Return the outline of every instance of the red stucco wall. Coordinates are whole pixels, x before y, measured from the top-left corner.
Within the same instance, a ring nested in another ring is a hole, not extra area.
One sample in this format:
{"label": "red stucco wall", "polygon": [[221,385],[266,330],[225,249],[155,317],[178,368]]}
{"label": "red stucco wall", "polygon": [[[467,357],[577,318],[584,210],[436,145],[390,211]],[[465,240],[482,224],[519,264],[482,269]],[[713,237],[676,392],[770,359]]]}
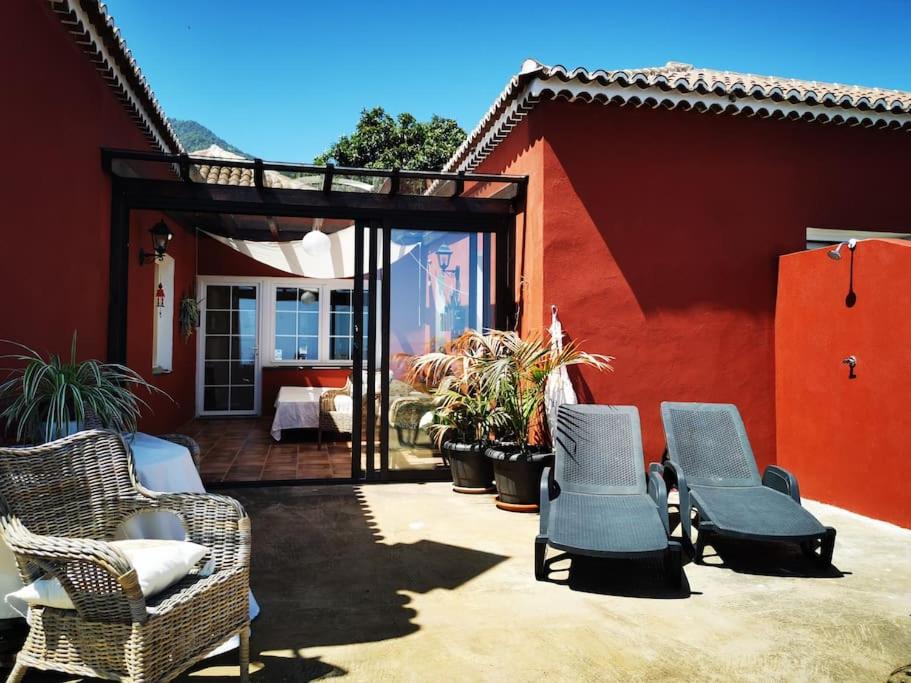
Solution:
{"label": "red stucco wall", "polygon": [[[558,304],[568,337],[585,342],[585,349],[616,355],[614,374],[583,373],[575,378],[582,400],[639,406],[648,459],[660,458],[664,444],[658,408],[661,400],[734,402],[740,407],[761,467],[775,461],[774,322],[778,256],[804,248],[806,227],[909,227],[902,170],[911,152],[911,138],[886,132],[673,111],[636,109],[559,101],[540,104],[529,116],[519,149],[533,140],[533,150],[542,154],[541,193],[527,211],[540,213],[543,267],[541,298],[525,306],[532,321],[548,320],[550,304]],[[481,168],[486,171],[504,170],[514,155],[493,156]],[[524,268],[531,275],[538,264],[526,261]]]}
{"label": "red stucco wall", "polygon": [[[13,0],[4,5],[6,25],[14,28],[0,45],[0,60],[4,65],[2,83],[4,102],[0,139],[5,169],[2,190],[4,213],[0,289],[3,293],[0,338],[16,340],[44,352],[68,352],[72,332],[79,331],[79,357],[106,358],[110,217],[110,182],[100,166],[100,147],[151,150],[145,138],[111,90],[43,2]],[[146,231],[155,217],[133,218],[130,253],[130,329],[128,337],[128,363],[174,396],[181,406],[164,406],[154,399],[155,415],[143,420],[141,427],[150,431],[172,429],[192,414],[193,355],[181,352],[182,341],[175,344],[175,374],[151,379],[151,344],[152,298],[149,294],[152,267],[135,266],[139,246],[150,247]],[[192,271],[192,259],[184,257],[189,242],[170,220],[175,234],[176,278],[183,283]]]}
{"label": "red stucco wall", "polygon": [[[911,366],[908,361],[911,332],[911,243],[868,239],[859,243],[854,256],[853,288],[857,297],[853,308],[845,304],[851,281],[851,255],[845,248],[840,262],[827,258],[825,249],[792,254],[781,257],[776,325],[776,360],[779,463],[798,476],[802,495],[911,528],[911,513],[906,484],[907,459],[911,452],[911,429],[908,418],[908,398],[911,394]],[[857,357],[856,377],[852,380],[842,360],[851,354]]]}

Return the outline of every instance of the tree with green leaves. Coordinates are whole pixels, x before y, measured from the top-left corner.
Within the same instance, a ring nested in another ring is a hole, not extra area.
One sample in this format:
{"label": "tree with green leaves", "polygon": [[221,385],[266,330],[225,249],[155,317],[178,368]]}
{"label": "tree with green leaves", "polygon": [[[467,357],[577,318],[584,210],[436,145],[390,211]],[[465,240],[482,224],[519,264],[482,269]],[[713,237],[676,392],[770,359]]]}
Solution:
{"label": "tree with green leaves", "polygon": [[353,133],[342,137],[314,161],[318,164],[333,163],[340,166],[378,168],[394,168],[412,170],[440,170],[465,139],[466,134],[455,120],[433,115],[429,121],[421,122],[409,113],[402,113],[394,118],[381,107],[362,110],[360,118]]}

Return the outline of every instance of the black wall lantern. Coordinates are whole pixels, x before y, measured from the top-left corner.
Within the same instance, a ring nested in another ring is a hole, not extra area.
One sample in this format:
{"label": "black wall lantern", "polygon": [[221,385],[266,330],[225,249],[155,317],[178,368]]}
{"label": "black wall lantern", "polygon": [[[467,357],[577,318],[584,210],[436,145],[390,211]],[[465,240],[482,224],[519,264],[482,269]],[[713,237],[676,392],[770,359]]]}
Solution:
{"label": "black wall lantern", "polygon": [[149,231],[152,237],[152,242],[154,251],[151,253],[146,253],[141,247],[139,253],[140,265],[153,262],[155,260],[161,261],[165,255],[169,241],[173,238],[173,234],[163,220],[155,224]]}
{"label": "black wall lantern", "polygon": [[444,272],[448,272],[450,266],[453,253],[452,249],[447,244],[443,244],[437,248],[436,253],[440,269]]}

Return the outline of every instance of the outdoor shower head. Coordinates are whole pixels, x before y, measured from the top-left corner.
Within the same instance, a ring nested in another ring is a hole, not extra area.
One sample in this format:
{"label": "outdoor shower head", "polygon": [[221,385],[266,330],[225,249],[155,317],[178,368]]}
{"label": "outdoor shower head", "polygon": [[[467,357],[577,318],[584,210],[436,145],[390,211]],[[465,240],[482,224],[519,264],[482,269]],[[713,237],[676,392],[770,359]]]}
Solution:
{"label": "outdoor shower head", "polygon": [[840,254],[840,250],[846,243],[848,247],[852,251],[856,248],[857,240],[853,238],[846,242],[842,242],[838,244],[835,248],[827,252],[828,257],[834,260],[840,260],[841,256]]}

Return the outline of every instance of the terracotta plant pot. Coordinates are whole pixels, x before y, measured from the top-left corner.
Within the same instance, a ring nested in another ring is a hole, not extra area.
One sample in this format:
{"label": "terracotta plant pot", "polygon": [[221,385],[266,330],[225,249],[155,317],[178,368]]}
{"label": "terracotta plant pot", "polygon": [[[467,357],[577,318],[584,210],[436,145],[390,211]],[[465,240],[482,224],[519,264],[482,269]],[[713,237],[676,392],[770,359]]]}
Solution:
{"label": "terracotta plant pot", "polygon": [[489,447],[486,451],[487,458],[492,461],[498,495],[496,504],[500,509],[516,512],[534,512],[538,510],[540,481],[544,467],[553,462],[553,452],[522,452],[513,444],[496,444]]}
{"label": "terracotta plant pot", "polygon": [[453,482],[453,490],[459,493],[471,494],[484,493],[491,493],[496,489],[492,486],[493,476],[493,468],[492,463],[485,455],[485,443],[466,443],[447,441],[442,444],[444,455],[449,459]]}

